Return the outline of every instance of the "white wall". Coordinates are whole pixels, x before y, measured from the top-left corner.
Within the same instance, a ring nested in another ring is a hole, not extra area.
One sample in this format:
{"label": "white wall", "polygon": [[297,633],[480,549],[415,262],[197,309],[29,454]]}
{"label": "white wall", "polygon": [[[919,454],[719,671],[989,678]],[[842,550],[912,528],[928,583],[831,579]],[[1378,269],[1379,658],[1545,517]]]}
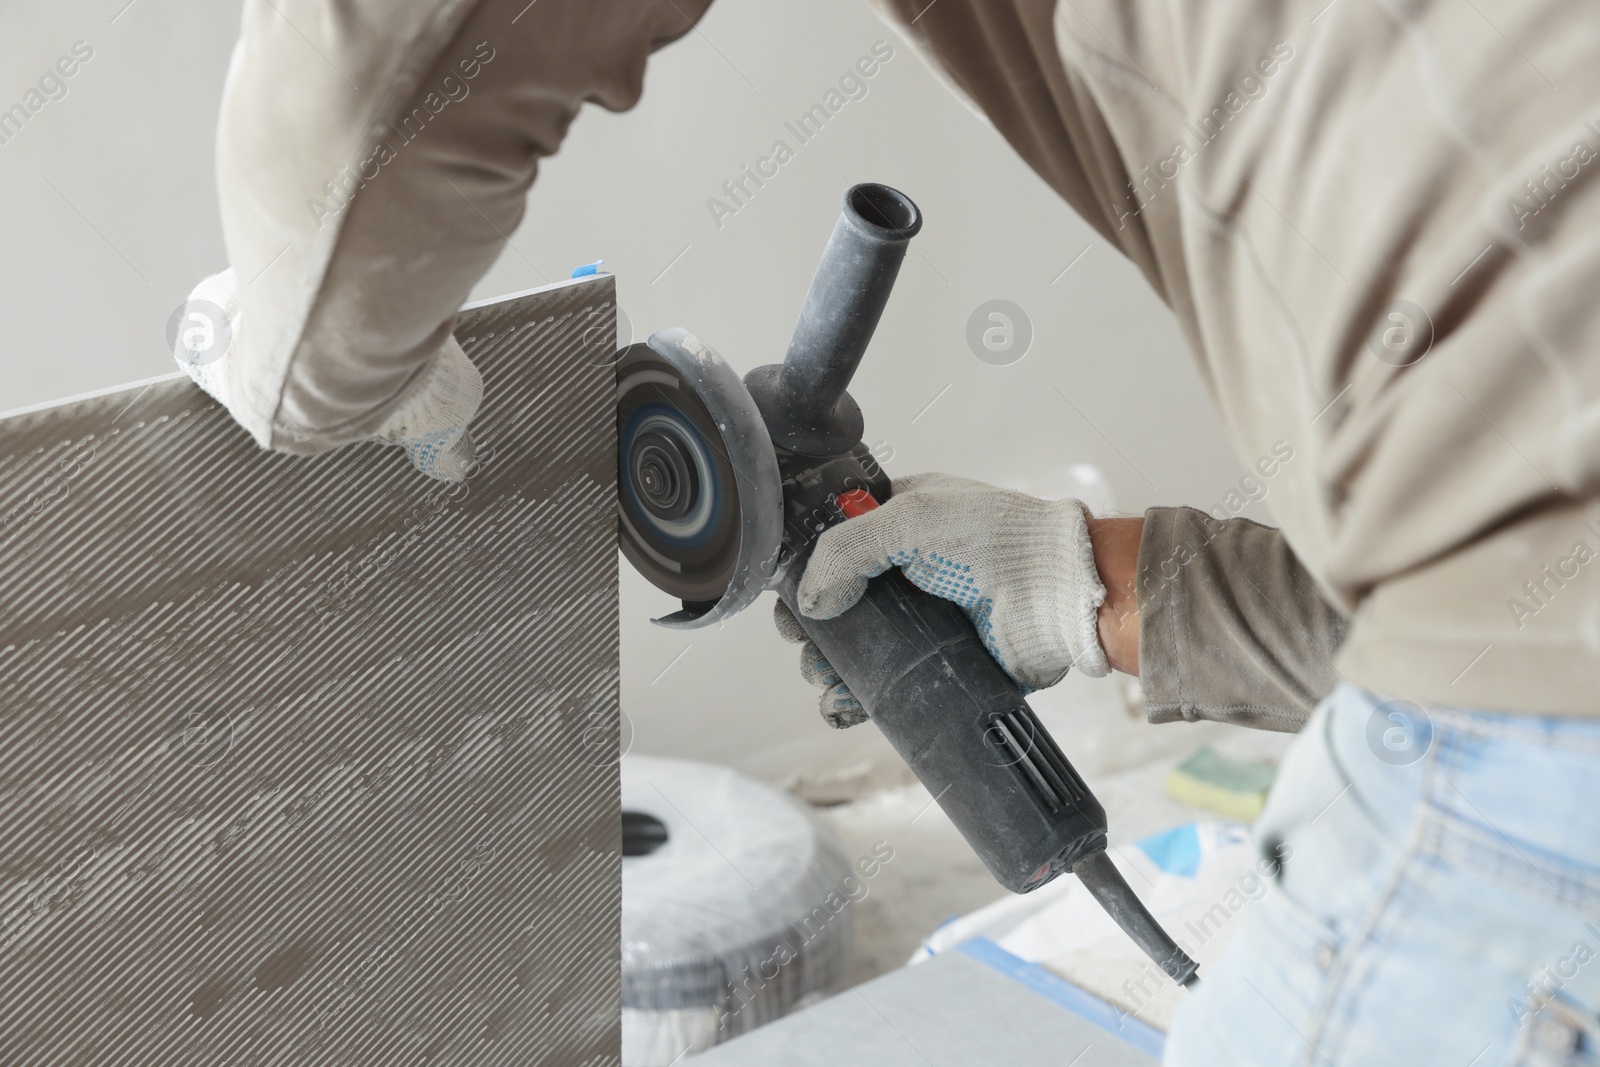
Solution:
{"label": "white wall", "polygon": [[[1172,319],[1134,270],[1074,216],[981,120],[956,101],[860,0],[720,0],[698,30],[655,58],[642,105],[624,116],[589,109],[543,172],[524,224],[475,296],[489,296],[564,277],[573,266],[604,256],[637,339],[669,324],[690,327],[740,369],[779,360],[845,186],[860,179],[890,182],[916,198],[927,218],[853,391],[868,416],[868,437],[892,445],[891,474],[933,469],[1048,491],[1079,461],[1099,467],[1124,512],[1163,502],[1214,506],[1240,474]],[[223,261],[209,151],[218,94],[238,16],[233,6],[157,0],[72,0],[6,13],[0,53],[0,97],[7,105],[77,39],[89,41],[96,55],[13,143],[0,147],[0,193],[6,237],[0,248],[0,411],[167,371],[164,322],[195,279]],[[624,701],[635,729],[635,750],[764,765],[812,745],[872,748],[868,730],[829,737],[762,605],[717,630],[685,634],[648,625],[673,602],[623,570]],[[716,225],[706,201],[780,139],[798,144],[784,124],[815,104],[880,39],[892,42],[895,57],[736,214]],[[1033,323],[1033,347],[1022,361],[1000,368],[977,360],[964,340],[969,314],[993,297],[1021,305]],[[1075,682],[1066,700],[1112,701],[1110,686]]]}

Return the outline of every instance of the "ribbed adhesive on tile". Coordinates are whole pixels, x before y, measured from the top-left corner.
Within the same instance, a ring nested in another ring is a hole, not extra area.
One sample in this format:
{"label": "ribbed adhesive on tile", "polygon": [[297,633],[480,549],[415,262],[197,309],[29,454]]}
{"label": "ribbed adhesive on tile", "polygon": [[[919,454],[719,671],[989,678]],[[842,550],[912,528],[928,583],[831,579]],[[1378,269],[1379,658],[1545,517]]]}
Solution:
{"label": "ribbed adhesive on tile", "polygon": [[398,449],[363,444],[311,459],[264,453],[184,377],[0,420],[0,1032],[0,1064],[80,1065],[605,1064],[618,1062],[620,865],[618,650],[612,280],[602,275],[465,310],[457,335],[486,378],[485,404],[473,427],[481,464],[466,482],[452,487],[416,475]]}

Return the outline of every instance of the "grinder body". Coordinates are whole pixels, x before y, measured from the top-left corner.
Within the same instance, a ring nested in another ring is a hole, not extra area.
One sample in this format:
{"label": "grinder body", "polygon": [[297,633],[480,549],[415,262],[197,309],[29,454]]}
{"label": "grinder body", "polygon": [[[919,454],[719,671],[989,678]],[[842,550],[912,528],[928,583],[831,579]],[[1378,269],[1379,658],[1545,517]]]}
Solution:
{"label": "grinder body", "polygon": [[[909,197],[885,186],[866,184],[847,189],[842,212],[813,279],[783,363],[755,368],[739,383],[704,344],[680,329],[653,335],[647,346],[675,368],[671,389],[644,398],[623,388],[640,374],[619,372],[622,479],[647,491],[623,493],[624,547],[631,561],[664,589],[693,587],[668,569],[680,567],[668,537],[651,544],[626,539],[653,520],[641,500],[655,508],[664,532],[689,505],[679,489],[704,483],[737,493],[742,527],[738,562],[721,598],[711,603],[684,598],[684,611],[656,622],[675,627],[706,625],[747,606],[761,589],[774,588],[848,688],[1000,884],[1014,892],[1030,892],[1069,868],[1167,975],[1191,985],[1197,967],[1159,927],[1106,857],[1106,813],[989,651],[959,605],[917,589],[895,567],[870,580],[860,601],[832,620],[809,619],[796,603],[799,583],[820,533],[846,518],[840,497],[888,501],[893,486],[862,441],[864,419],[846,389],[869,343],[922,216]],[[708,402],[671,445],[660,436],[628,435],[639,414],[685,404],[677,385]],[[764,430],[771,447],[752,448],[752,436]],[[713,424],[721,429],[721,448],[704,431]],[[714,468],[725,459],[730,469],[719,479]]]}
{"label": "grinder body", "polygon": [[919,590],[894,568],[870,580],[860,601],[833,620],[810,619],[800,612],[796,591],[819,530],[844,519],[837,497],[859,489],[882,501],[889,496],[888,480],[865,449],[858,448],[845,456],[823,461],[795,455],[780,456],[786,514],[785,547],[790,560],[776,590],[892,746],[925,786],[997,880],[1009,891],[1022,893],[1040,886],[1090,852],[1106,848],[1105,812],[1022,697],[1019,687],[995,662],[959,605]]}
{"label": "grinder body", "polygon": [[916,589],[895,567],[869,581],[862,599],[834,620],[815,620],[800,613],[795,592],[818,535],[843,517],[838,497],[859,489],[881,503],[892,492],[889,481],[861,441],[865,421],[847,388],[879,321],[909,246],[923,219],[910,198],[883,185],[857,185],[846,191],[841,212],[805,299],[783,363],[755,369],[744,379],[778,452],[784,510],[783,571],[776,590],[878,727],[930,792],[999,882],[1014,893],[1038,887],[1088,853],[1105,847],[1106,820],[1103,810],[1035,717],[1017,687],[984,647],[970,621],[958,605]]}

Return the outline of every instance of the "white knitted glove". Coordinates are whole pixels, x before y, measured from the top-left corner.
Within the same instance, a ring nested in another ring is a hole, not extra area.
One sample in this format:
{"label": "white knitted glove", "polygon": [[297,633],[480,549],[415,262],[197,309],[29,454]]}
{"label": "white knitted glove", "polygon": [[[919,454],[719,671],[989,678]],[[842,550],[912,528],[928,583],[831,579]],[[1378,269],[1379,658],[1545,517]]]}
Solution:
{"label": "white knitted glove", "polygon": [[827,724],[839,730],[867,721],[867,716],[864,708],[841,680],[815,643],[811,641],[798,621],[785,603],[780,599],[775,602],[774,622],[781,637],[789,642],[801,645],[800,669],[803,680],[823,690],[819,700],[819,709]]}
{"label": "white knitted glove", "polygon": [[375,441],[400,446],[415,468],[426,476],[448,481],[464,480],[474,461],[474,446],[467,426],[482,401],[483,389],[481,374],[451,335],[428,368],[408,386],[398,405],[372,436]]}
{"label": "white knitted glove", "polygon": [[[424,371],[415,376],[384,423],[372,434],[371,440],[401,447],[415,468],[423,475],[449,481],[462,480],[470,468],[474,453],[468,425],[481,403],[483,387],[480,373],[452,335]],[[232,269],[203,279],[193,290],[177,318],[173,352],[176,361],[202,389],[233,413],[227,355],[238,347],[242,323]]]}
{"label": "white knitted glove", "polygon": [[225,356],[233,348],[240,321],[233,270],[206,277],[194,287],[174,321],[173,354],[176,361],[203,390],[232,412],[227,383],[224,378]]}
{"label": "white knitted glove", "polygon": [[[1078,500],[1049,501],[942,474],[927,474],[897,479],[891,499],[876,509],[831,528],[820,536],[798,589],[800,610],[809,618],[833,618],[857,602],[869,579],[896,565],[919,588],[962,606],[996,662],[1027,692],[1053,686],[1074,666],[1091,677],[1104,676],[1110,668],[1098,637],[1097,611],[1106,594],[1097,572],[1087,528],[1087,509]],[[813,644],[802,653],[802,674],[825,689],[823,713],[834,725],[850,725],[865,715]],[[785,609],[779,613],[779,631],[792,640],[804,636]]]}

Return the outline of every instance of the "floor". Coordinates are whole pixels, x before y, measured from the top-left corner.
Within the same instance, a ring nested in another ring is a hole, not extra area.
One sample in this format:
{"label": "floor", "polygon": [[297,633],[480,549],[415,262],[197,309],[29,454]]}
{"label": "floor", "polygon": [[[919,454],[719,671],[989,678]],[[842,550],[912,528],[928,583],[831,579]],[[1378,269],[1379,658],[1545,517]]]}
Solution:
{"label": "floor", "polygon": [[1036,979],[1018,978],[956,950],[914,968],[898,970],[713,1049],[691,1062],[716,1067],[812,1067],[816,1064],[871,1064],[875,1067],[984,1067],[1042,1063],[1087,1067],[1156,1067],[1160,1035],[1145,1034],[1140,1044],[1116,1037],[1074,1010],[1082,1003],[1053,997],[1061,987],[1040,989]]}

